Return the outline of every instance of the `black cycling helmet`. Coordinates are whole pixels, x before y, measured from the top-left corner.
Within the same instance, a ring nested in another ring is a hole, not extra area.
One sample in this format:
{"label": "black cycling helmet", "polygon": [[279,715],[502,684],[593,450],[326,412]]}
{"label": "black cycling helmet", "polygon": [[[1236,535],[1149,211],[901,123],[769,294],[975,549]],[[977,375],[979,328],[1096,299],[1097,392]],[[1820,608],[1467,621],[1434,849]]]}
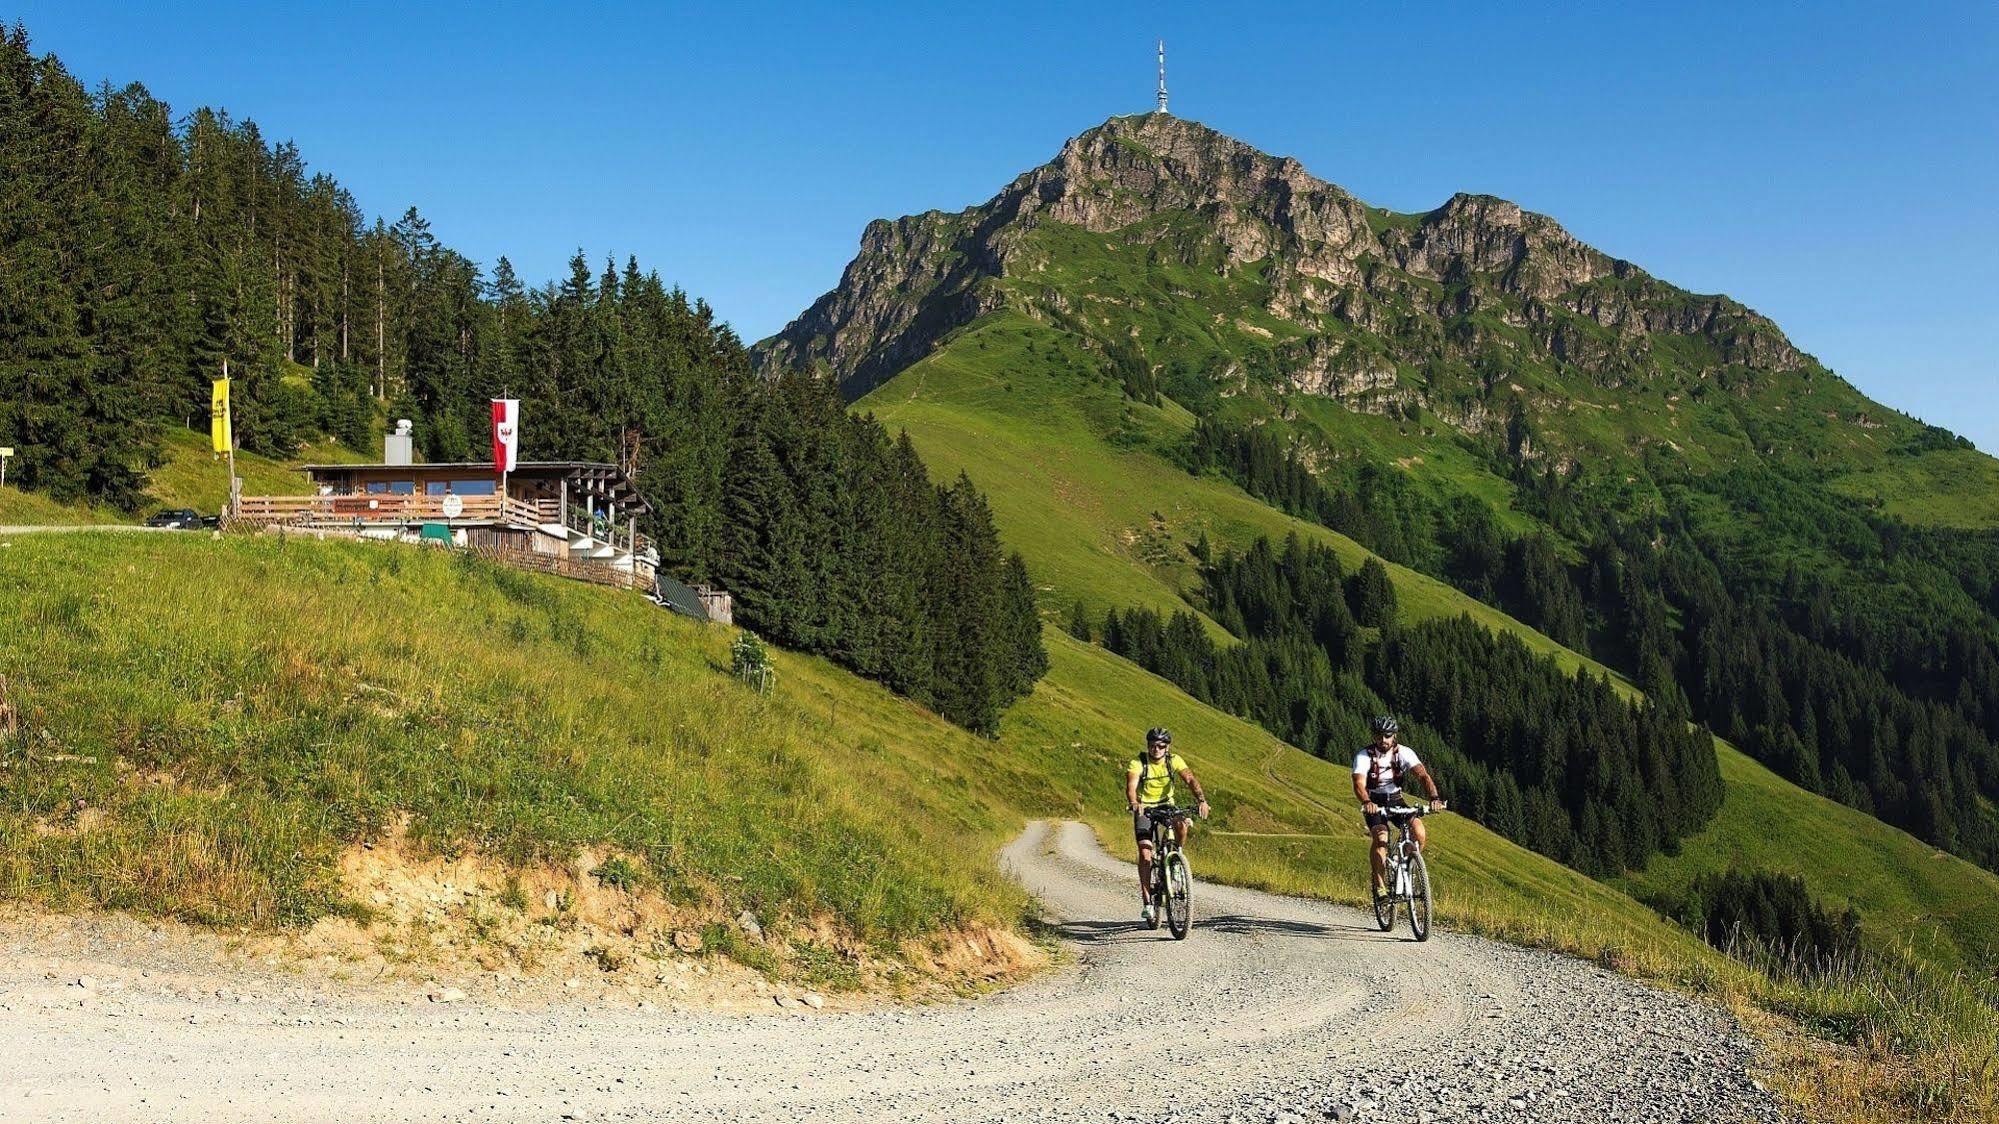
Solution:
{"label": "black cycling helmet", "polygon": [[1373,719],[1371,725],[1372,730],[1376,735],[1389,734],[1396,734],[1399,730],[1399,724],[1392,716],[1382,715]]}
{"label": "black cycling helmet", "polygon": [[1159,744],[1170,745],[1172,741],[1170,731],[1163,727],[1153,727],[1147,731],[1146,739],[1147,745]]}

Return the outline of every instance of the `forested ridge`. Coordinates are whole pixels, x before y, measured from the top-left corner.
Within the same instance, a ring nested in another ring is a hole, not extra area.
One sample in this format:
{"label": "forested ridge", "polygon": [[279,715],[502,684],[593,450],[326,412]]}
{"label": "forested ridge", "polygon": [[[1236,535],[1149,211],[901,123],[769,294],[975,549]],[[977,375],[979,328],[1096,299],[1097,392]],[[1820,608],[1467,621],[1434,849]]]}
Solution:
{"label": "forested ridge", "polygon": [[414,207],[393,224],[370,220],[330,174],[309,171],[295,145],[268,142],[255,123],[204,107],[180,117],[137,84],[87,90],[52,56],[36,57],[19,25],[0,36],[0,442],[18,449],[8,479],[56,497],[135,505],[166,426],[205,425],[210,383],[228,363],[239,443],[283,458],[322,435],[370,453],[386,417],[413,419],[422,453],[435,462],[486,458],[489,397],[520,398],[523,458],[614,461],[631,473],[656,510],[641,526],[658,543],[665,572],[730,588],[743,622],[790,646],[826,654],[978,731],[992,731],[1005,704],[1029,690],[1047,665],[1026,568],[1003,551],[984,499],[966,479],[936,487],[913,449],[869,418],[849,416],[833,391],[804,376],[754,376],[741,341],[709,308],[630,259],[595,270],[579,251],[563,279],[530,289],[502,257],[490,273],[440,241]]}
{"label": "forested ridge", "polygon": [[1709,734],[1687,722],[1684,700],[1669,695],[1664,702],[1624,700],[1607,680],[1565,673],[1550,659],[1467,618],[1433,620],[1401,628],[1385,568],[1374,558],[1349,575],[1331,549],[1290,537],[1279,547],[1261,538],[1241,554],[1226,552],[1201,566],[1202,597],[1213,617],[1244,643],[1217,645],[1188,611],[1166,619],[1144,608],[1106,614],[1101,642],[1218,708],[1255,720],[1295,745],[1343,765],[1366,740],[1368,718],[1389,711],[1404,717],[1406,742],[1423,753],[1460,809],[1501,834],[1595,877],[1639,867],[1705,823],[1720,806],[1723,788]]}
{"label": "forested ridge", "polygon": [[1269,502],[1343,532],[1389,557],[1447,580],[1570,646],[1627,672],[1655,697],[1684,696],[1689,713],[1801,786],[1867,812],[1991,869],[1999,869],[1999,824],[1981,802],[1999,800],[1999,540],[1992,532],[1913,528],[1830,494],[1806,473],[1751,465],[1707,475],[1677,474],[1650,496],[1587,469],[1566,477],[1520,464],[1513,473],[1521,506],[1557,532],[1507,536],[1483,502],[1464,495],[1443,502],[1396,472],[1353,461],[1316,471],[1276,436],[1208,418],[1198,423],[1184,456],[1192,471],[1219,471]]}

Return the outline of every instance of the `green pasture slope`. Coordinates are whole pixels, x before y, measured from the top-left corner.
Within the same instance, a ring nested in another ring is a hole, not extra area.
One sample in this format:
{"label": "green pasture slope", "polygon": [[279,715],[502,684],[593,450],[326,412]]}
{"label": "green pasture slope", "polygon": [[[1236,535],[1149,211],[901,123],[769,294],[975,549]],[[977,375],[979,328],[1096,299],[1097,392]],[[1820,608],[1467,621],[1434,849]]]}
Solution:
{"label": "green pasture slope", "polygon": [[[1346,537],[1275,511],[1223,480],[1191,476],[1163,455],[1192,423],[1178,406],[1134,406],[1056,331],[1027,318],[1002,312],[973,325],[859,402],[892,429],[905,429],[938,475],[965,470],[990,498],[1005,541],[1022,551],[1050,609],[1064,614],[1079,597],[1096,611],[1112,606],[1190,607],[1181,594],[1193,583],[1187,545],[1205,533],[1216,547],[1294,532],[1333,545],[1352,566],[1368,553]],[[1999,878],[1872,819],[1790,785],[1724,742],[1716,746],[1730,794],[1714,825],[1686,842],[1684,852],[1626,880],[1625,887],[1657,902],[1679,896],[1697,873],[1736,866],[1798,872],[1828,902],[1857,908],[1870,934],[1889,944],[1909,944],[1946,968],[1999,969]],[[1467,614],[1555,656],[1566,666],[1610,675],[1602,666],[1435,579],[1390,565],[1405,620]]]}
{"label": "green pasture slope", "polygon": [[[0,742],[0,898],[60,909],[109,908],[221,926],[288,927],[334,913],[366,919],[369,907],[344,897],[335,868],[343,849],[407,825],[407,846],[446,854],[467,846],[523,864],[605,844],[635,857],[639,882],[711,911],[751,907],[796,949],[827,926],[888,953],[950,927],[1023,924],[1029,903],[991,859],[1029,816],[1082,817],[1114,848],[1126,843],[1120,775],[1138,729],[1170,724],[1218,804],[1193,849],[1202,877],[1359,904],[1364,858],[1344,771],[1194,701],[1164,681],[1049,627],[1050,673],[1007,713],[997,742],[975,737],[821,659],[777,653],[778,688],[758,697],[726,675],[730,630],[679,620],[634,595],[500,569],[463,555],[401,545],[162,536],[22,536],[0,550],[0,610],[23,624],[0,645],[0,668],[22,728]],[[1594,881],[1449,815],[1434,821],[1432,860],[1445,924],[1586,956],[1735,1002],[1750,998],[1861,1042],[1910,1044],[1917,1076],[1889,1080],[1893,1105],[1951,1103],[1993,1048],[1991,1020],[1960,997],[1948,1020],[1935,1007],[1867,978],[1846,989],[1771,987],[1615,886]],[[1822,853],[1857,865],[1856,896],[1916,875],[1953,894],[1964,867],[1874,823],[1789,820]],[[1736,757],[1728,816],[1790,811],[1800,793],[1751,793]],[[1721,823],[1687,853],[1690,869],[1756,837]],[[1660,865],[1642,894],[1679,876]],[[1870,927],[1895,923],[1867,903]]]}
{"label": "green pasture slope", "polygon": [[[1013,924],[1024,899],[991,870],[989,854],[1015,823],[942,790],[891,805],[830,768],[824,715],[801,704],[794,675],[776,699],[754,697],[726,677],[728,634],[674,618],[639,597],[487,566],[467,556],[391,545],[165,536],[22,536],[0,551],[0,609],[11,621],[0,660],[22,731],[0,744],[0,895],[61,908],[106,907],[224,925],[286,926],[349,910],[334,876],[337,854],[407,816],[412,845],[442,851],[470,843],[500,858],[524,863],[607,842],[638,857],[651,880],[682,901],[712,889],[778,919],[828,915],[862,938],[892,942],[965,918]],[[879,731],[883,754],[917,760],[969,754],[972,738],[851,677],[839,681],[841,729]],[[65,811],[80,798],[102,818],[71,830]]]}
{"label": "green pasture slope", "polygon": [[[25,729],[0,749],[0,895],[59,908],[106,907],[222,925],[289,926],[358,907],[342,899],[334,872],[338,852],[406,816],[415,845],[444,852],[468,844],[523,863],[606,842],[640,857],[650,879],[683,898],[712,888],[781,921],[829,914],[860,936],[891,943],[966,920],[1018,925],[1026,900],[992,867],[992,854],[1032,816],[1085,818],[1115,846],[1123,843],[1122,775],[1136,729],[1172,724],[1215,796],[1218,814],[1198,845],[1205,875],[1357,903],[1364,854],[1341,770],[1192,700],[1164,681],[1050,628],[1051,675],[1007,715],[998,744],[974,737],[820,659],[778,653],[778,690],[760,699],[724,674],[730,630],[688,623],[630,595],[495,568],[441,552],[386,545],[148,535],[142,538],[20,539],[0,553],[0,603],[30,626],[0,649],[0,665]],[[1613,946],[1663,971],[1727,965],[1636,901],[1461,820],[1438,821],[1436,867],[1446,920],[1589,954]],[[65,811],[79,797],[103,817],[87,830],[63,830]],[[162,580],[190,595],[160,596]]]}
{"label": "green pasture slope", "polygon": [[[858,402],[857,409],[875,413],[890,430],[907,429],[933,473],[943,479],[965,470],[986,493],[1005,543],[1026,556],[1046,604],[1065,613],[1080,599],[1094,611],[1143,605],[1164,611],[1196,608],[1182,596],[1194,578],[1188,547],[1205,534],[1217,548],[1292,533],[1330,545],[1353,570],[1371,553],[1344,535],[1276,511],[1224,479],[1192,476],[1164,456],[1194,425],[1192,416],[1169,400],[1158,407],[1131,404],[1117,386],[1086,374],[1098,360],[1078,350],[1061,334],[1024,317],[1001,313],[983,321]],[[1552,640],[1426,575],[1389,563],[1402,609],[1412,620],[1469,613],[1490,627],[1516,630],[1535,648],[1568,660],[1572,655]]]}
{"label": "green pasture slope", "polygon": [[1670,903],[1700,873],[1739,865],[1801,876],[1817,895],[1833,903],[1852,903],[1860,912],[1864,934],[1879,948],[1906,948],[1922,960],[1949,971],[1963,970],[1977,977],[1999,971],[1999,876],[1934,848],[1864,813],[1798,788],[1729,744],[1718,740],[1719,763],[1729,793],[1721,813],[1701,832],[1685,840],[1682,855],[1655,857],[1645,871],[1629,873],[1615,883],[1641,899]]}
{"label": "green pasture slope", "polygon": [[[0,488],[0,525],[68,525],[127,522],[160,509],[191,508],[205,514],[218,513],[228,496],[226,460],[211,451],[209,435],[172,425],[162,433],[160,464],[145,467],[148,478],[137,512],[122,512],[102,505],[58,503],[41,494],[15,488],[12,484]],[[346,463],[368,460],[334,442],[324,442],[306,446],[292,460],[278,460],[239,449],[235,466],[247,495],[305,495],[309,482],[297,466],[309,463]]]}

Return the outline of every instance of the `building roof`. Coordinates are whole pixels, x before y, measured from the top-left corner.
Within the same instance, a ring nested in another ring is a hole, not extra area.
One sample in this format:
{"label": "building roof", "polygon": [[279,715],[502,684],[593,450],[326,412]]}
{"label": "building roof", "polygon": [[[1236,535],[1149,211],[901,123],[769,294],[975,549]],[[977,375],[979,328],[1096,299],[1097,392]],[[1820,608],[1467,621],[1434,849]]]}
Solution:
{"label": "building roof", "polygon": [[708,619],[706,608],[695,590],[662,574],[656,574],[655,579],[655,596],[667,607],[685,616],[704,621]]}

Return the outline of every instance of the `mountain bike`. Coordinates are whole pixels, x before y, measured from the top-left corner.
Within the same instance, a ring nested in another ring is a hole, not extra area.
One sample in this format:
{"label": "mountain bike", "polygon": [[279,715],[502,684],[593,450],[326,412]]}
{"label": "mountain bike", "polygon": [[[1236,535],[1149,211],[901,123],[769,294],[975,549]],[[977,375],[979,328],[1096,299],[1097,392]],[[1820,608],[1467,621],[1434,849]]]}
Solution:
{"label": "mountain bike", "polygon": [[1426,941],[1430,932],[1432,916],[1431,886],[1421,849],[1414,840],[1410,826],[1411,820],[1434,813],[1429,806],[1383,806],[1382,810],[1399,831],[1399,838],[1391,844],[1386,871],[1386,891],[1373,896],[1375,918],[1381,931],[1390,932],[1394,928],[1396,905],[1406,903],[1412,937],[1419,942]]}
{"label": "mountain bike", "polygon": [[1151,824],[1151,840],[1154,855],[1150,893],[1154,908],[1153,918],[1149,927],[1157,929],[1163,916],[1173,939],[1184,940],[1190,930],[1192,873],[1173,827],[1183,820],[1194,818],[1198,809],[1163,805],[1146,808]]}

